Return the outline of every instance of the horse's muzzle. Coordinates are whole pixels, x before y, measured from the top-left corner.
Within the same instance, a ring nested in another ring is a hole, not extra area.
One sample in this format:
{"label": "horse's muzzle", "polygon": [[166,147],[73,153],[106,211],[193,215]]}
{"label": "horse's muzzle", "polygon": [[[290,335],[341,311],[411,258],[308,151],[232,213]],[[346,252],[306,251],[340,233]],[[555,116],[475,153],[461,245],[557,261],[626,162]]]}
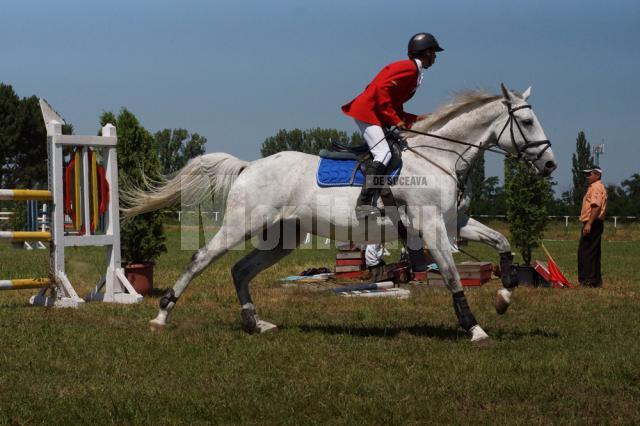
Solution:
{"label": "horse's muzzle", "polygon": [[557,168],[557,163],[554,161],[548,161],[544,164],[544,168],[540,174],[544,177],[550,176],[553,171]]}

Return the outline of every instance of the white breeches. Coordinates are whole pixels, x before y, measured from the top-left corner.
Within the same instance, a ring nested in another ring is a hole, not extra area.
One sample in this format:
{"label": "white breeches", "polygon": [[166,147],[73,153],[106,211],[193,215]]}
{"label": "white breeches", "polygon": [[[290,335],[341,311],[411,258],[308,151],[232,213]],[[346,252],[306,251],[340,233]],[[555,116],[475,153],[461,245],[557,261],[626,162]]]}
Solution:
{"label": "white breeches", "polygon": [[363,122],[359,120],[355,119],[356,122],[370,150],[374,160],[384,164],[385,166],[389,164],[391,157],[390,149],[385,137],[382,127]]}

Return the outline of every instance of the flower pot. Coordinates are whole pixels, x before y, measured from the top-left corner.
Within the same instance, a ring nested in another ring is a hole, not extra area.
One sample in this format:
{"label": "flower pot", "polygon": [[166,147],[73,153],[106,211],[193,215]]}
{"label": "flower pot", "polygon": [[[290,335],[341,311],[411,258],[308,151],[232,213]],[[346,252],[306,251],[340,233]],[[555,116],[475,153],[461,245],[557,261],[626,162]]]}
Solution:
{"label": "flower pot", "polygon": [[125,266],[125,275],[136,291],[143,296],[151,295],[153,288],[153,278],[154,262],[146,262],[141,264],[129,264]]}
{"label": "flower pot", "polygon": [[519,285],[534,286],[538,286],[540,283],[539,277],[537,271],[530,265],[516,265]]}

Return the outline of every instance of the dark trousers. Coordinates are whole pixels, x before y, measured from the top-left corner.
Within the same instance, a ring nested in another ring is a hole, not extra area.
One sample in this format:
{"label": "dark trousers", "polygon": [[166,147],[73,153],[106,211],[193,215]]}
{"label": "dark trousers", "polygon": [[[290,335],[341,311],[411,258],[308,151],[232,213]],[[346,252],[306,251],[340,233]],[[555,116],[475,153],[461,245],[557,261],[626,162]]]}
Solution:
{"label": "dark trousers", "polygon": [[587,236],[581,235],[579,242],[578,255],[578,280],[583,285],[597,287],[602,286],[601,265],[601,239],[603,232],[603,220],[595,220],[592,225],[590,233]]}

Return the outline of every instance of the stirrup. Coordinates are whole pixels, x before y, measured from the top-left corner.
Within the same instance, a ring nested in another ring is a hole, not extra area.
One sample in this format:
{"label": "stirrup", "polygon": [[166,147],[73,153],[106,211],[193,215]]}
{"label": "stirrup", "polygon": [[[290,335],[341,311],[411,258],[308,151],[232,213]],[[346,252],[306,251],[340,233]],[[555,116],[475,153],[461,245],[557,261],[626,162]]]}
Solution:
{"label": "stirrup", "polygon": [[368,217],[381,217],[381,212],[379,208],[374,206],[368,205],[357,205],[355,209],[356,213],[356,217],[359,221]]}

